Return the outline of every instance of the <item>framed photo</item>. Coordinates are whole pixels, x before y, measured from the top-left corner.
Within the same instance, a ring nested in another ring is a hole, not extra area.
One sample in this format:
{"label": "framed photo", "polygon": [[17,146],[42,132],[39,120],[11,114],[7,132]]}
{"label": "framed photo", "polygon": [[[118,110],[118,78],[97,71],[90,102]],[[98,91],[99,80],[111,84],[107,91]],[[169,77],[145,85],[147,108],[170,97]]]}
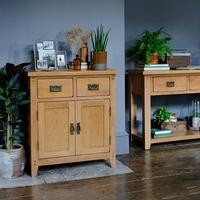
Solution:
{"label": "framed photo", "polygon": [[57,69],[60,70],[66,69],[66,62],[67,64],[66,59],[66,52],[64,51],[57,51],[56,54],[56,61]]}
{"label": "framed photo", "polygon": [[35,70],[56,70],[56,48],[55,41],[53,40],[39,40],[41,41],[37,41],[34,45],[34,54],[35,66]]}

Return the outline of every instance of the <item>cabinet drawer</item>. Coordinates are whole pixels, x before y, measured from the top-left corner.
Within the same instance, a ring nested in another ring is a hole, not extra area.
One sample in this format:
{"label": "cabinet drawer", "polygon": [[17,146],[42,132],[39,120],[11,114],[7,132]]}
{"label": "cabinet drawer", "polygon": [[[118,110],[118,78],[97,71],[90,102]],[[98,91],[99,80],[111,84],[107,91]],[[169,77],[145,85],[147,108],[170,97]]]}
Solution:
{"label": "cabinet drawer", "polygon": [[38,79],[37,85],[38,89],[38,98],[46,98],[63,97],[72,97],[73,95],[73,84],[72,79]]}
{"label": "cabinet drawer", "polygon": [[153,80],[153,92],[165,92],[186,91],[187,89],[187,81],[186,76],[179,77],[173,76],[169,76],[171,77],[154,77]]}
{"label": "cabinet drawer", "polygon": [[108,95],[110,94],[109,79],[110,78],[78,78],[77,81],[77,96],[103,96]]}
{"label": "cabinet drawer", "polygon": [[193,75],[195,76],[190,76],[189,79],[189,89],[192,90],[200,90],[200,83],[199,85],[200,81],[200,76]]}

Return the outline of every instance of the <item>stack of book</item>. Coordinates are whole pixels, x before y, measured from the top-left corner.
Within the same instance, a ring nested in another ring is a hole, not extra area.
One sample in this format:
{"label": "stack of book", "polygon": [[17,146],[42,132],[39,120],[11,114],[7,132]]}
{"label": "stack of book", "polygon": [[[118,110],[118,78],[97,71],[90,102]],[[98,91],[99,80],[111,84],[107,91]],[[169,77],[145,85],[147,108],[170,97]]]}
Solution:
{"label": "stack of book", "polygon": [[138,65],[137,64],[136,69],[147,71],[145,70],[169,70],[170,69],[169,64],[146,64],[144,65]]}
{"label": "stack of book", "polygon": [[151,131],[153,139],[154,138],[158,138],[171,137],[172,136],[172,132],[171,129],[164,129],[160,130],[156,128],[152,128]]}

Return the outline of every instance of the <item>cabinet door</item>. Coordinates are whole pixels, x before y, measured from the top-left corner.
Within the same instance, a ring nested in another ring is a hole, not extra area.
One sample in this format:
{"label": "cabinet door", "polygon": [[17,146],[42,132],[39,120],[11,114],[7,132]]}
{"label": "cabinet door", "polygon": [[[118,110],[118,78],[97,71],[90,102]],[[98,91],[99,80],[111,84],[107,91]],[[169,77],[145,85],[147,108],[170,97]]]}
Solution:
{"label": "cabinet door", "polygon": [[[86,101],[77,101],[76,104],[76,124],[77,126],[79,122],[80,124],[80,134],[77,130],[76,137],[76,153],[77,155],[84,154],[88,154],[105,152],[109,152],[109,100],[88,100]],[[77,129],[79,128],[78,126]]]}
{"label": "cabinet door", "polygon": [[75,135],[71,132],[70,131],[70,127],[71,123],[74,123],[74,102],[44,102],[38,103],[38,130],[39,136],[38,134],[39,144],[39,158],[50,158],[57,157],[74,155],[75,153]]}

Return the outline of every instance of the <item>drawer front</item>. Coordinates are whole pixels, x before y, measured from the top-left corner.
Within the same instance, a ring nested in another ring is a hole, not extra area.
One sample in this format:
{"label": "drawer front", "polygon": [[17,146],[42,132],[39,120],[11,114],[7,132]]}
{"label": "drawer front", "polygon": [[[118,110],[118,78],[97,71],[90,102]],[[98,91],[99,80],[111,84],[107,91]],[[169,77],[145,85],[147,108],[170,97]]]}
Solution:
{"label": "drawer front", "polygon": [[189,79],[189,89],[192,90],[200,90],[200,76],[197,76],[193,75],[195,76],[190,76]]}
{"label": "drawer front", "polygon": [[187,81],[186,76],[178,77],[174,76],[174,77],[169,76],[171,77],[154,77],[153,80],[153,92],[165,92],[186,91],[187,89]]}
{"label": "drawer front", "polygon": [[109,78],[77,78],[77,96],[106,96],[110,94]]}
{"label": "drawer front", "polygon": [[49,98],[66,97],[72,97],[73,95],[73,80],[71,79],[39,79],[37,83],[38,91],[38,98]]}

